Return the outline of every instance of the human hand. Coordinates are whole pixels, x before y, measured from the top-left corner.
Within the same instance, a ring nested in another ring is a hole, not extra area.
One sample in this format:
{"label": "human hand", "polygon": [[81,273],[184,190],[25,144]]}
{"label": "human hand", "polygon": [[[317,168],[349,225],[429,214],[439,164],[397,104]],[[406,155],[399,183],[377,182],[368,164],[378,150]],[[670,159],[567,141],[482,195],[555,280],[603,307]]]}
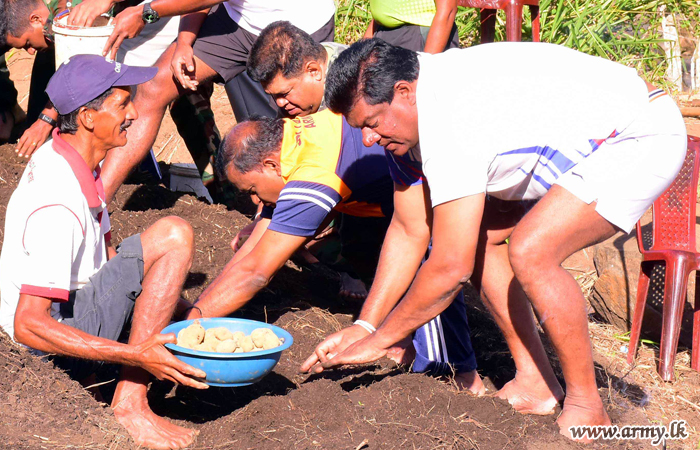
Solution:
{"label": "human hand", "polygon": [[195,60],[192,46],[178,41],[171,61],[171,70],[177,82],[186,89],[197,90],[198,84],[195,73]]}
{"label": "human hand", "polygon": [[196,380],[196,378],[203,379],[206,377],[206,373],[199,369],[189,366],[172,355],[163,345],[167,343],[176,343],[176,338],[174,333],[167,334],[156,334],[150,337],[145,341],[135,346],[136,364],[151,373],[160,380],[166,379],[175,383],[199,389],[206,389],[210,386],[202,382]]}
{"label": "human hand", "polygon": [[344,365],[355,365],[372,362],[388,354],[388,348],[381,344],[376,332],[354,343],[341,353],[337,354],[327,361],[321,363],[321,367],[324,369],[332,368]]}
{"label": "human hand", "polygon": [[113,0],[83,0],[83,1],[71,9],[70,15],[67,20],[69,25],[75,26],[88,27],[92,26],[96,18],[110,10],[116,1]]}
{"label": "human hand", "polygon": [[29,158],[48,138],[51,133],[53,126],[42,120],[37,120],[23,133],[16,146],[15,151],[19,157]]}
{"label": "human hand", "polygon": [[233,251],[236,252],[240,249],[250,236],[258,222],[259,221],[255,220],[247,225],[242,229],[236,235],[231,242],[230,245]]}
{"label": "human hand", "polygon": [[356,342],[368,336],[370,332],[358,325],[353,325],[327,337],[316,347],[313,354],[308,357],[300,367],[300,372],[310,372],[319,373],[323,371],[325,367],[318,363],[325,363],[329,360],[345,350]]}
{"label": "human hand", "polygon": [[115,17],[113,21],[114,29],[107,41],[102,53],[106,57],[109,53],[109,59],[115,60],[119,48],[124,40],[133,38],[139,35],[146,23],[142,19],[143,6],[134,6],[125,9]]}

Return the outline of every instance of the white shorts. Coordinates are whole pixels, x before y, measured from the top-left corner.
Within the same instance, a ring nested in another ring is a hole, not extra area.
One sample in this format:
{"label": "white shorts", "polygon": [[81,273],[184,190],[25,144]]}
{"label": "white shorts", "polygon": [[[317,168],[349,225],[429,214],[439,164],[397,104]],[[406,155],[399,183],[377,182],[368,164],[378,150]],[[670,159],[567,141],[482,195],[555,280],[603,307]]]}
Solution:
{"label": "white shorts", "polygon": [[602,142],[597,150],[554,182],[588,204],[597,201],[596,211],[612,224],[629,233],[641,217],[652,204],[670,185],[680,170],[685,158],[687,149],[687,137],[685,125],[680,111],[672,99],[661,91],[650,92],[650,103],[626,129]]}
{"label": "white shorts", "polygon": [[[125,39],[119,49],[116,60],[127,65],[138,66],[153,66],[162,54],[177,38],[179,29],[180,17],[177,16],[173,17],[166,17],[153,24],[147,24],[139,35],[132,39]],[[142,4],[152,0],[145,0]]]}

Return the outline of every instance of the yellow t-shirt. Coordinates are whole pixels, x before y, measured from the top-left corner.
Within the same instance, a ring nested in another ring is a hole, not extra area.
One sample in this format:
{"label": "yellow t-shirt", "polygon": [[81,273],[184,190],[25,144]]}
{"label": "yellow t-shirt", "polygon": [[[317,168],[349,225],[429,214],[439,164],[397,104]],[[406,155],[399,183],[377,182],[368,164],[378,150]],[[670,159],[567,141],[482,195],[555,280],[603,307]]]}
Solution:
{"label": "yellow t-shirt", "polygon": [[430,27],[436,12],[435,0],[370,0],[370,8],[373,19],[381,25],[387,28],[395,28],[407,24]]}

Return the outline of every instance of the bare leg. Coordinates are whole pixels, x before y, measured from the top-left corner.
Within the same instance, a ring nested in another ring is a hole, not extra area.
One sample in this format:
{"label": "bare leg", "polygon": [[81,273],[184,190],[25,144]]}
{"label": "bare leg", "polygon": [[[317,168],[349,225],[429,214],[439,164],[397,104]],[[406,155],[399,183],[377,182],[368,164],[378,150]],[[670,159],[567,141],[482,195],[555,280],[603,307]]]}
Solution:
{"label": "bare leg", "polygon": [[555,185],[523,219],[513,231],[510,246],[510,260],[514,273],[538,314],[542,324],[559,356],[567,388],[563,411],[557,422],[561,433],[570,437],[569,427],[577,425],[609,425],[610,421],[597,390],[591,345],[589,337],[585,300],[577,282],[560,264],[574,252],[612,236],[617,229],[595,211],[596,203],[586,204],[564,189]]}
{"label": "bare leg", "polygon": [[[170,217],[160,220],[141,234],[144,260],[144,272],[143,291],[136,301],[134,312],[129,344],[136,345],[162,330],[168,323],[178,302],[180,293],[193,259],[194,247],[193,231],[187,222],[177,217]],[[148,404],[146,395],[150,374],[142,369],[135,367],[123,367],[121,378],[117,386],[112,405],[116,418],[127,430],[138,445],[158,449],[178,449],[189,445],[194,439],[195,431],[177,426],[154,414]]]}
{"label": "bare leg", "polygon": [[[141,162],[155,142],[167,106],[181,94],[180,89],[171,72],[170,65],[175,46],[173,43],[161,56],[156,63],[159,72],[152,80],[139,86],[136,90],[134,101],[139,117],[128,130],[128,142],[125,147],[113,149],[108,152],[103,164],[101,176],[104,185],[107,203],[111,202],[117,191],[133,168]],[[201,82],[212,78],[217,75],[210,67],[195,57],[197,79]]]}
{"label": "bare leg", "polygon": [[482,300],[489,310],[504,336],[516,366],[516,377],[503,386],[495,396],[506,400],[520,413],[544,415],[552,414],[556,406],[564,397],[564,393],[555,376],[539,336],[529,302],[519,283],[515,280],[508,256],[508,246],[505,242],[513,230],[513,224],[521,218],[518,214],[499,213],[492,207],[486,208],[472,281],[479,290]]}

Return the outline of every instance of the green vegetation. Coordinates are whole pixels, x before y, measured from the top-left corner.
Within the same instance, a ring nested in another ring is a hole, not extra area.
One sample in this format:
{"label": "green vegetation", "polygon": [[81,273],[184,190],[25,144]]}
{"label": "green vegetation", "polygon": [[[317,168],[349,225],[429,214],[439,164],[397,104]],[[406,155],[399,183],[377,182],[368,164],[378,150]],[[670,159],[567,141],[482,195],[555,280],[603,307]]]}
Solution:
{"label": "green vegetation", "polygon": [[[666,64],[661,46],[663,42],[661,28],[662,14],[658,11],[665,5],[666,14],[673,13],[677,19],[676,25],[680,33],[690,37],[695,36],[695,43],[700,35],[700,3],[695,0],[663,1],[655,0],[541,0],[541,41],[564,45],[587,53],[604,57],[636,68],[651,82],[662,83]],[[351,43],[361,38],[371,17],[369,11],[368,0],[338,0],[338,9],[336,19],[336,41]],[[456,20],[462,45],[468,46],[479,42],[479,15],[477,10],[460,8]],[[505,16],[501,10],[497,16],[496,40],[505,40]],[[531,40],[531,31],[529,9],[525,8],[523,40]]]}

